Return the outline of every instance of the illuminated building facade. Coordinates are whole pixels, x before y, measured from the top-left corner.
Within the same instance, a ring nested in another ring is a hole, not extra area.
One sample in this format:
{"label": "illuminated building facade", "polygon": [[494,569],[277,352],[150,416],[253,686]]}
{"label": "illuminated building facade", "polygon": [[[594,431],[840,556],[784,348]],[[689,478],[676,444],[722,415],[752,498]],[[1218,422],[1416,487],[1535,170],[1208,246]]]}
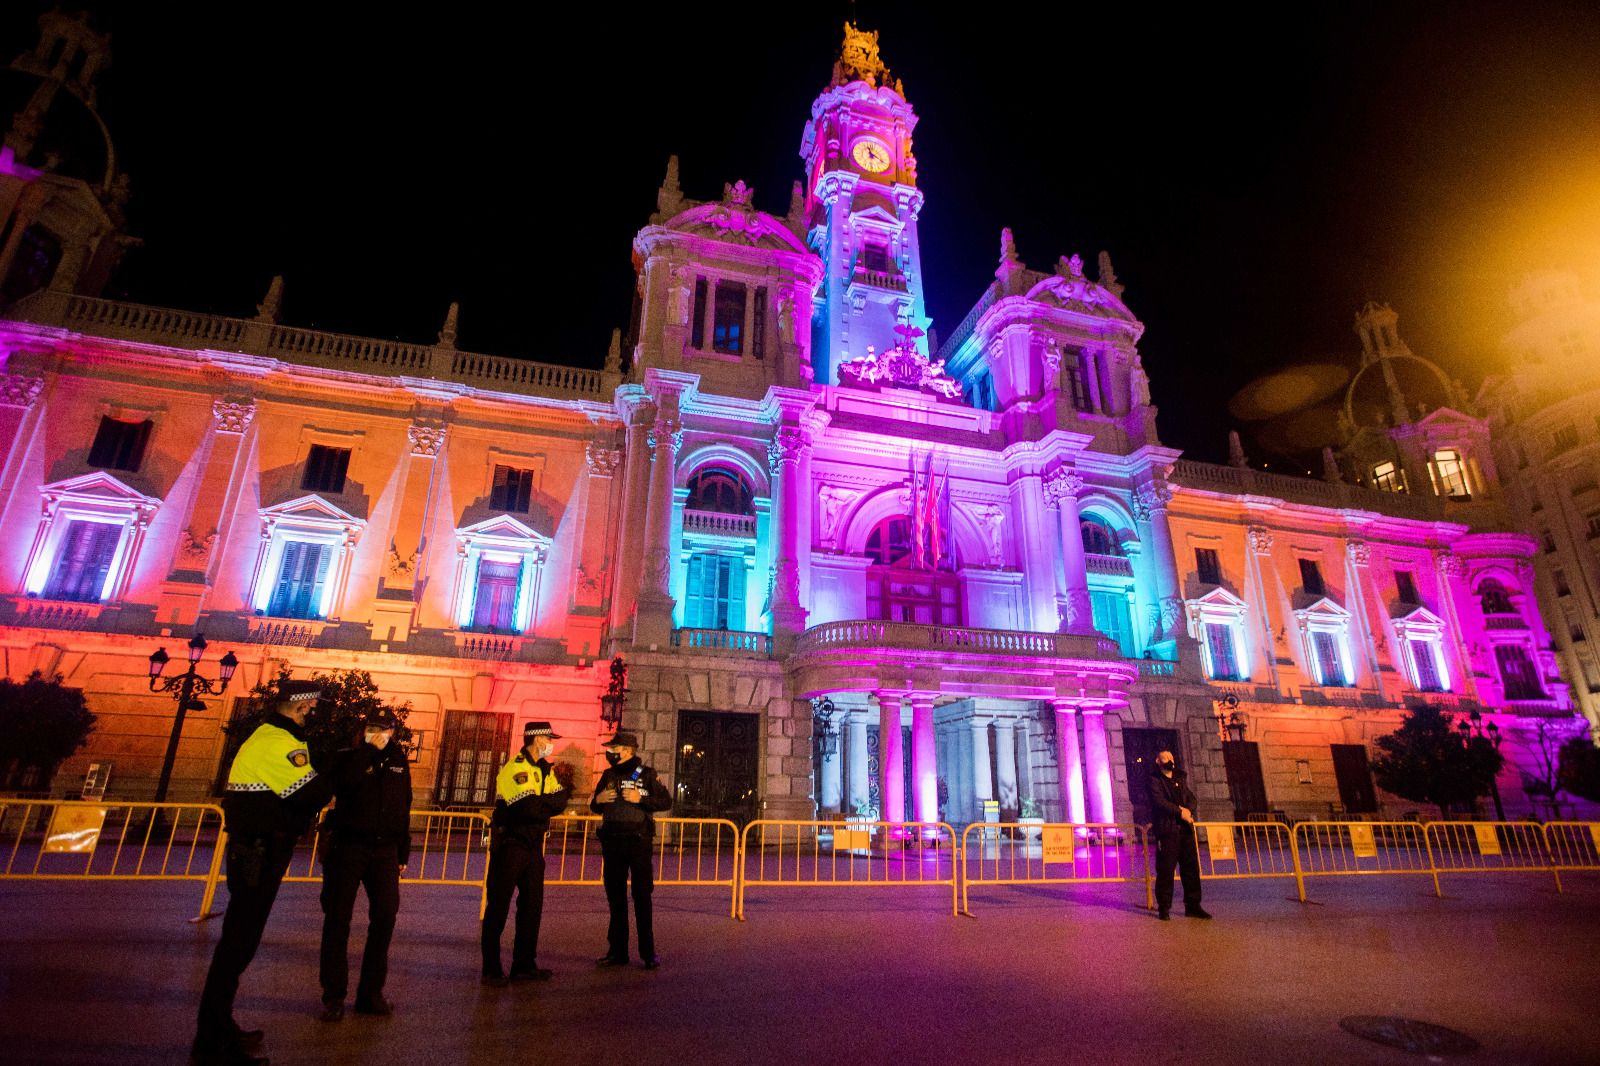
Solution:
{"label": "illuminated building facade", "polygon": [[[1026,806],[1054,819],[1125,822],[1145,817],[1143,780],[1158,749],[1178,751],[1210,817],[1274,808],[1296,816],[1376,808],[1364,747],[1418,701],[1479,709],[1500,723],[1515,761],[1527,722],[1572,718],[1533,594],[1534,539],[1447,516],[1440,500],[1185,461],[1161,440],[1138,345],[1142,331],[1103,252],[1092,277],[1076,254],[1031,270],[1005,232],[995,273],[966,318],[931,352],[919,247],[915,115],[870,35],[853,30],[801,133],[804,174],[783,217],[761,212],[741,181],[706,202],[687,198],[670,163],[655,213],[635,238],[636,316],[597,372],[458,351],[454,310],[433,346],[302,331],[279,322],[277,283],[252,319],[231,319],[101,301],[80,274],[59,267],[14,304],[1,334],[0,645],[9,677],[40,668],[84,687],[103,727],[61,782],[92,760],[115,761],[114,792],[141,794],[171,725],[171,701],[145,690],[145,656],[198,630],[241,660],[236,692],[277,670],[369,669],[387,695],[412,701],[423,737],[417,773],[441,804],[478,802],[525,718],[551,719],[585,788],[595,767],[606,660],[624,656],[631,689],[623,721],[676,784],[679,813],[802,818],[870,810],[887,819],[974,821],[990,800],[1009,818]],[[174,796],[203,794],[227,757],[222,700],[188,724]],[[16,165],[11,183],[43,180]]]}

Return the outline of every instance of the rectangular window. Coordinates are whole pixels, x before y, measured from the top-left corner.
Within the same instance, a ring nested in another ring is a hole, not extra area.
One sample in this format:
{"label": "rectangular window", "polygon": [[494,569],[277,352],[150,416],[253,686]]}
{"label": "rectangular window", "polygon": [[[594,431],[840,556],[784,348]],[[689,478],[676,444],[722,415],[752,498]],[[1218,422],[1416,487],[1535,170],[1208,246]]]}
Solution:
{"label": "rectangular window", "polygon": [[743,350],[743,336],[746,299],[746,286],[740,282],[718,281],[715,292],[713,331],[713,349],[719,353],[739,355]]}
{"label": "rectangular window", "polygon": [[1323,686],[1340,687],[1347,686],[1349,682],[1344,673],[1340,648],[1340,638],[1336,633],[1320,630],[1313,630],[1311,634],[1318,683]]}
{"label": "rectangular window", "polygon": [[1326,588],[1320,569],[1319,563],[1314,560],[1302,558],[1298,560],[1303,589],[1307,594],[1320,596],[1326,594]]}
{"label": "rectangular window", "polygon": [[1091,408],[1089,395],[1085,379],[1082,370],[1077,367],[1065,367],[1064,373],[1071,403],[1074,409],[1080,412],[1088,412]]}
{"label": "rectangular window", "polygon": [[441,807],[454,806],[486,807],[494,802],[494,777],[509,756],[514,715],[480,711],[446,711],[440,744],[438,778],[434,802]]}
{"label": "rectangular window", "polygon": [[1205,638],[1210,660],[1212,678],[1219,680],[1241,680],[1234,652],[1234,628],[1231,624],[1208,622],[1205,626]]}
{"label": "rectangular window", "polygon": [[684,618],[686,627],[727,630],[744,630],[746,625],[745,600],[745,584],[746,570],[743,557],[700,553],[691,556],[688,562]]}
{"label": "rectangular window", "polygon": [[477,583],[473,613],[473,628],[496,633],[511,633],[516,631],[517,606],[521,583],[522,565],[520,561],[498,561],[481,558],[478,564]]}
{"label": "rectangular window", "polygon": [[490,509],[510,513],[527,513],[530,507],[531,495],[535,471],[500,465],[495,466],[494,481],[490,496]]}
{"label": "rectangular window", "polygon": [[1453,449],[1441,449],[1435,452],[1433,467],[1437,482],[1436,487],[1439,495],[1445,496],[1455,499],[1470,499],[1465,464],[1459,452]]}
{"label": "rectangular window", "polygon": [[708,281],[704,278],[697,278],[695,283],[693,311],[691,326],[691,347],[698,349],[703,349],[705,340],[704,333],[708,295]]}
{"label": "rectangular window", "polygon": [[1498,645],[1495,649],[1496,659],[1504,686],[1506,699],[1545,699],[1535,666],[1522,645]]}
{"label": "rectangular window", "polygon": [[153,421],[128,422],[103,416],[88,456],[88,466],[136,472],[140,467],[144,450],[153,426]]}
{"label": "rectangular window", "polygon": [[59,555],[43,594],[46,599],[96,603],[101,599],[109,570],[123,531],[123,526],[80,520],[71,522],[62,538]]}
{"label": "rectangular window", "polygon": [[868,240],[863,249],[862,256],[862,265],[867,272],[886,273],[890,270],[890,260],[886,246]]}
{"label": "rectangular window", "polygon": [[1391,461],[1378,464],[1373,468],[1373,481],[1376,488],[1383,491],[1396,492],[1406,492],[1406,486],[1404,472],[1397,464]]}
{"label": "rectangular window", "polygon": [[1541,532],[1541,541],[1544,552],[1552,554],[1557,551],[1556,543],[1552,534],[1548,529]]}
{"label": "rectangular window", "polygon": [[277,582],[268,607],[268,614],[274,617],[309,619],[322,617],[322,599],[333,551],[333,545],[294,541],[287,541],[284,546]]}
{"label": "rectangular window", "polygon": [[1600,537],[1600,513],[1586,515],[1587,535],[1590,538]]}
{"label": "rectangular window", "polygon": [[1394,575],[1396,583],[1398,599],[1401,603],[1410,604],[1420,604],[1420,601],[1412,572],[1396,570]]}
{"label": "rectangular window", "polygon": [[1587,639],[1584,631],[1580,625],[1573,624],[1569,626],[1569,638],[1572,643],[1578,643],[1583,642]]}
{"label": "rectangular window", "polygon": [[1136,653],[1126,594],[1120,591],[1107,592],[1091,590],[1091,612],[1095,628],[1109,638],[1117,642],[1124,656],[1133,657]]}
{"label": "rectangular window", "polygon": [[1408,641],[1415,669],[1415,681],[1420,691],[1433,692],[1444,691],[1437,664],[1435,644],[1433,642],[1414,638]]}
{"label": "rectangular window", "polygon": [[758,359],[764,359],[766,354],[766,324],[768,304],[767,288],[759,287],[754,290],[752,297],[752,334],[750,340],[751,354]]}
{"label": "rectangular window", "polygon": [[1196,548],[1195,553],[1198,580],[1203,584],[1218,585],[1222,583],[1218,553],[1215,549],[1203,548]]}
{"label": "rectangular window", "polygon": [[1558,596],[1564,597],[1571,595],[1571,589],[1564,572],[1562,569],[1557,568],[1552,570],[1552,581]]}
{"label": "rectangular window", "polygon": [[302,489],[314,492],[340,493],[344,491],[347,470],[351,454],[350,449],[337,448],[320,445],[312,445],[307,457],[301,485]]}

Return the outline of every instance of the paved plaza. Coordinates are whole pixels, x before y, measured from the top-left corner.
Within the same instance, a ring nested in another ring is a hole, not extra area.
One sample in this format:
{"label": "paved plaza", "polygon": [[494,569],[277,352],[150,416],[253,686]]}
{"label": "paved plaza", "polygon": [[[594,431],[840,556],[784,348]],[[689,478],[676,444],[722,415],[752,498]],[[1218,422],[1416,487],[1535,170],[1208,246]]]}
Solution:
{"label": "paved plaza", "polygon": [[[1206,900],[1219,920],[1158,922],[1143,909],[1140,885],[974,891],[973,918],[951,917],[947,890],[751,890],[744,924],[729,919],[727,892],[665,888],[656,895],[662,970],[596,971],[591,960],[603,950],[604,906],[599,889],[551,889],[540,961],[557,972],[549,985],[484,988],[477,981],[475,893],[460,888],[406,888],[388,991],[397,1016],[318,1022],[316,886],[287,884],[239,1000],[240,1021],[266,1028],[272,1062],[353,1064],[520,1062],[617,1066],[797,1063],[1408,1063],[1428,1060],[1347,1036],[1337,1022],[1347,1015],[1399,1015],[1462,1030],[1482,1045],[1463,1062],[1567,1064],[1598,1061],[1594,959],[1600,944],[1600,877],[1572,874],[1561,897],[1546,876],[1447,877],[1442,901],[1424,877],[1317,882],[1314,906],[1291,903],[1291,881],[1211,883]],[[185,924],[199,897],[197,885],[0,882],[0,1060],[18,1063],[172,1063],[184,1061],[194,1009],[218,926]]]}

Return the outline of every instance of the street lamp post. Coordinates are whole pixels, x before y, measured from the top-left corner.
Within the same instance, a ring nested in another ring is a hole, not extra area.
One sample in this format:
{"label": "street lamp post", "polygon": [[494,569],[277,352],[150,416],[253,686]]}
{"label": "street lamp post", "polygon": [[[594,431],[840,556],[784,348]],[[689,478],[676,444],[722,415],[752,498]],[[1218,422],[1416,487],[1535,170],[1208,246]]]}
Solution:
{"label": "street lamp post", "polygon": [[187,711],[205,709],[205,704],[196,698],[196,694],[219,695],[225,691],[238,666],[238,660],[230,650],[219,662],[219,679],[215,681],[200,676],[195,670],[208,644],[203,636],[197,632],[188,645],[188,667],[184,674],[162,680],[161,675],[170,659],[164,648],[159,648],[149,656],[149,687],[152,692],[160,691],[173,695],[178,703],[156,790],[155,803],[165,802]]}
{"label": "street lamp post", "polygon": [[[1486,739],[1498,753],[1502,742],[1499,727],[1492,721],[1485,724],[1479,711],[1475,710],[1470,713],[1469,719],[1459,721],[1457,725],[1464,747],[1474,739]],[[1490,780],[1491,792],[1498,821],[1505,821],[1505,816],[1496,773]]]}
{"label": "street lamp post", "polygon": [[627,701],[627,673],[625,661],[621,656],[616,656],[611,663],[608,687],[606,693],[599,697],[601,705],[601,721],[614,733],[620,728]]}

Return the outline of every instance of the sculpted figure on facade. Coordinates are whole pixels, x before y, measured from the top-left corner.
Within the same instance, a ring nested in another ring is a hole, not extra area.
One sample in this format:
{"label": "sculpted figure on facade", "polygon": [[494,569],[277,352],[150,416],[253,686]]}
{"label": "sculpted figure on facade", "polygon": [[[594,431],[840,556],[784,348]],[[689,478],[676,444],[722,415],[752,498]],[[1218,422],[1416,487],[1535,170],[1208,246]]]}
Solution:
{"label": "sculpted figure on facade", "polygon": [[217,432],[237,435],[245,432],[253,421],[256,411],[255,403],[248,401],[234,401],[218,400],[213,403],[213,415]]}
{"label": "sculpted figure on facade", "polygon": [[1251,551],[1260,554],[1270,554],[1273,549],[1274,540],[1272,531],[1265,527],[1249,527],[1247,531],[1247,537]]}
{"label": "sculpted figure on facade", "polygon": [[850,507],[865,494],[865,490],[835,485],[824,485],[818,492],[819,508],[819,534],[822,545],[830,549],[836,547],[838,536],[841,530],[843,516]]}
{"label": "sculpted figure on facade", "polygon": [[408,429],[408,438],[412,455],[431,458],[438,457],[446,436],[446,426],[440,423],[427,423],[419,422],[411,425]]}
{"label": "sculpted figure on facade", "polygon": [[43,387],[43,378],[17,374],[6,374],[0,380],[0,404],[26,408],[32,406]]}

